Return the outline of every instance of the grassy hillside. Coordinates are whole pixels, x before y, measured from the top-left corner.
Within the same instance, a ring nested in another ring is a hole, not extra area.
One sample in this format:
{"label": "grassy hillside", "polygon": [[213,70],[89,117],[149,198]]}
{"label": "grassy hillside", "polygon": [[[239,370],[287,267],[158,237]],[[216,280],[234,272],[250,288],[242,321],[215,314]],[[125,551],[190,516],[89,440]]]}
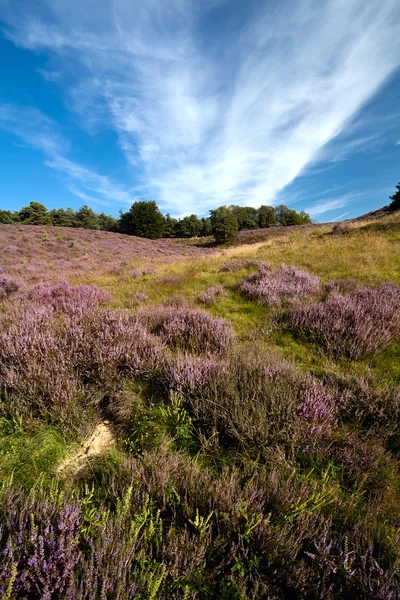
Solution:
{"label": "grassy hillside", "polygon": [[154,242],[105,232],[45,227],[0,226],[0,598],[168,599],[173,598],[272,599],[399,599],[400,427],[400,217],[400,212],[380,219],[341,224],[261,230],[242,235],[237,246],[201,248],[179,242]]}

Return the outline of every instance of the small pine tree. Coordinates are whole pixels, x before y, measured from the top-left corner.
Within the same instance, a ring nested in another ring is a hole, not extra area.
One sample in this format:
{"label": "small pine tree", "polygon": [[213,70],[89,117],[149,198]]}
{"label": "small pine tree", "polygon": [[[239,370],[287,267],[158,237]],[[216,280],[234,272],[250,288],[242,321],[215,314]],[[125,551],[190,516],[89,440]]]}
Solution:
{"label": "small pine tree", "polygon": [[164,218],[164,230],[163,237],[167,238],[171,238],[174,237],[174,233],[176,225],[178,221],[175,218],[171,217],[169,213],[167,213]]}
{"label": "small pine tree", "polygon": [[100,229],[100,225],[99,221],[98,216],[93,210],[86,205],[83,205],[76,213],[76,218],[78,222],[78,227],[82,227],[86,229],[91,229],[98,230]]}
{"label": "small pine tree", "polygon": [[159,210],[155,201],[140,201],[133,204],[128,212],[121,214],[120,221],[120,231],[127,234],[152,239],[162,238],[164,231],[164,218]]}
{"label": "small pine tree", "polygon": [[394,212],[395,211],[400,210],[400,182],[399,182],[396,187],[396,191],[393,196],[389,197],[392,201],[389,207],[390,211]]}
{"label": "small pine tree", "polygon": [[13,224],[18,222],[19,221],[19,217],[18,213],[6,210],[0,209],[0,224]]}
{"label": "small pine tree", "polygon": [[22,208],[19,214],[19,219],[21,223],[29,225],[52,225],[51,217],[46,207],[42,204],[33,200],[28,206]]}

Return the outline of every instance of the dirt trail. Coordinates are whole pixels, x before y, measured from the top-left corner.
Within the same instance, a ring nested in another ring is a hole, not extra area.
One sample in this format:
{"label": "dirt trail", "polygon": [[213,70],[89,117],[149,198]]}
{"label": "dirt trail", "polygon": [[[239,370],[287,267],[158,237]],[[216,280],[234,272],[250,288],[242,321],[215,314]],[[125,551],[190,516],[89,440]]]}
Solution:
{"label": "dirt trail", "polygon": [[62,476],[76,474],[83,470],[87,465],[90,457],[101,455],[113,446],[116,442],[115,433],[110,422],[105,419],[96,426],[91,436],[84,441],[82,447],[77,451],[63,460],[58,467],[58,474]]}

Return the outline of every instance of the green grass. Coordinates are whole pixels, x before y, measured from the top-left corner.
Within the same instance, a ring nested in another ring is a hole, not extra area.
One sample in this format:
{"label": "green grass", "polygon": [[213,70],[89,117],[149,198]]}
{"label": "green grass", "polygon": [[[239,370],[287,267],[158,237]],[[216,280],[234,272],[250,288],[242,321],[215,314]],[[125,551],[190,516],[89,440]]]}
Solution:
{"label": "green grass", "polygon": [[[272,263],[275,267],[284,263],[301,267],[321,277],[324,282],[337,278],[353,278],[364,285],[375,285],[390,281],[400,285],[400,213],[381,218],[378,222],[357,222],[348,226],[344,233],[332,231],[331,224],[315,227],[275,231],[272,236],[268,231],[258,233],[254,243],[238,246],[217,248],[210,254],[201,259],[158,265],[155,274],[136,278],[129,278],[129,270],[147,265],[136,262],[128,267],[125,276],[93,275],[86,279],[77,278],[76,283],[93,283],[101,286],[112,294],[115,306],[129,306],[129,297],[136,292],[142,292],[148,295],[150,302],[160,303],[172,294],[179,294],[198,306],[197,298],[209,286],[223,284],[227,293],[206,307],[213,314],[230,320],[238,337],[246,338],[257,333],[259,338],[264,336],[269,327],[268,310],[245,298],[235,290],[237,283],[256,269],[247,268],[234,272],[220,272],[222,263],[235,259],[245,259]],[[303,368],[320,372],[327,371],[375,373],[377,377],[389,382],[399,382],[399,347],[393,346],[382,354],[365,361],[333,361],[325,357],[318,348],[293,338],[290,334],[280,332],[274,337],[268,337],[269,346],[279,349],[285,357],[294,360]]]}
{"label": "green grass", "polygon": [[12,481],[16,488],[20,486],[29,489],[39,481],[41,485],[48,484],[55,475],[58,464],[66,453],[66,444],[64,438],[55,428],[39,423],[24,424],[18,417],[11,418],[1,417],[0,422],[0,479]]}

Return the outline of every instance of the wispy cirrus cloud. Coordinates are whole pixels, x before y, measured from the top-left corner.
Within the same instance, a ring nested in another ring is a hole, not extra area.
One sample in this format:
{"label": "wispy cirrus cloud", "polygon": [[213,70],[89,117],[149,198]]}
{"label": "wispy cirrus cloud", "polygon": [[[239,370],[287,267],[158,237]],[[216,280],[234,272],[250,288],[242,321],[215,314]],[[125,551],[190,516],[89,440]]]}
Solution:
{"label": "wispy cirrus cloud", "polygon": [[134,191],[122,186],[108,177],[100,174],[67,158],[70,147],[58,130],[57,124],[35,108],[26,108],[9,105],[0,105],[0,128],[7,130],[24,143],[38,150],[43,154],[45,164],[49,167],[66,176],[68,186],[75,195],[93,204],[112,206],[116,203],[126,205],[135,199]]}
{"label": "wispy cirrus cloud", "polygon": [[356,193],[352,193],[350,194],[346,194],[340,197],[330,198],[325,199],[305,209],[313,218],[318,217],[323,214],[345,207],[354,202],[358,194]]}
{"label": "wispy cirrus cloud", "polygon": [[[75,66],[73,82],[66,92],[68,107],[80,116],[84,127],[112,128],[116,133],[127,161],[139,176],[138,189],[148,196],[157,198],[161,206],[178,215],[193,212],[202,213],[222,203],[257,205],[274,201],[281,190],[318,160],[325,145],[346,129],[351,120],[400,65],[398,41],[400,6],[397,0],[325,0],[284,1],[278,9],[274,3],[247,3],[238,9],[234,0],[211,0],[200,3],[189,0],[149,0],[140,3],[129,0],[69,0],[38,0],[33,4],[28,0],[5,0],[0,10],[7,25],[6,34],[15,44],[30,49],[51,51],[58,61],[57,73],[72,60]],[[309,210],[315,216],[344,205],[342,198],[320,203]],[[73,177],[71,170],[63,161],[53,162],[53,166]],[[212,19],[218,17],[223,25],[213,34]]]}

